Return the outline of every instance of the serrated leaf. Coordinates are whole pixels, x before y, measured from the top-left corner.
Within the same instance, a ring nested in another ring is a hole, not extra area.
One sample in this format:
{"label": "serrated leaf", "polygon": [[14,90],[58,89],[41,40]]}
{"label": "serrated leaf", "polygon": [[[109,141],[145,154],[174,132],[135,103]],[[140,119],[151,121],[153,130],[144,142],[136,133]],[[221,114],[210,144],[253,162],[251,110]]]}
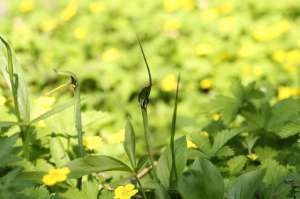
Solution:
{"label": "serrated leaf", "polygon": [[210,198],[217,199],[223,199],[224,193],[224,185],[222,177],[218,170],[206,159],[202,159],[200,160],[195,160],[194,164],[193,164],[191,169],[186,172],[179,178],[178,187],[180,193],[184,199],[206,199]]}
{"label": "serrated leaf", "polygon": [[298,134],[300,131],[300,121],[298,120],[296,121],[291,121],[283,125],[277,133],[281,138],[287,138],[294,135]]}
{"label": "serrated leaf", "polygon": [[216,156],[221,157],[229,157],[234,155],[234,151],[231,147],[227,146],[223,146],[216,154]]}
{"label": "serrated leaf", "polygon": [[218,96],[212,103],[212,108],[214,111],[215,112],[219,112],[222,116],[223,120],[225,124],[230,124],[235,118],[236,117],[241,106],[242,105],[240,100],[236,98],[229,97],[223,96]]}
{"label": "serrated leaf", "polygon": [[234,157],[229,160],[228,160],[227,164],[229,169],[230,174],[234,175],[238,173],[242,170],[245,165],[247,161],[247,157],[246,157],[243,155],[239,155]]}
{"label": "serrated leaf", "polygon": [[214,136],[214,140],[210,153],[209,153],[211,157],[216,155],[219,151],[227,142],[240,133],[240,131],[238,130],[224,130],[218,133]]}

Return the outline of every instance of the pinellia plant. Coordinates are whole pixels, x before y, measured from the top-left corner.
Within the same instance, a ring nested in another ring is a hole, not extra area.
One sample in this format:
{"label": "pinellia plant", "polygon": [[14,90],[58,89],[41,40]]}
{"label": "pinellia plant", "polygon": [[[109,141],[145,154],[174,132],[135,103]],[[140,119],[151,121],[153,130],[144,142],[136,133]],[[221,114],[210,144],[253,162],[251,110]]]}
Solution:
{"label": "pinellia plant", "polygon": [[[173,114],[170,124],[170,140],[160,155],[154,153],[152,135],[149,125],[148,111],[151,89],[153,85],[150,68],[140,41],[138,42],[146,67],[150,83],[139,92],[138,101],[142,116],[145,144],[147,153],[144,157],[136,155],[136,137],[134,128],[128,115],[125,127],[125,137],[123,145],[128,161],[104,155],[93,155],[85,152],[84,147],[81,113],[80,82],[74,73],[64,71],[57,72],[70,78],[70,85],[73,92],[73,99],[33,119],[30,118],[29,100],[26,82],[21,69],[14,58],[12,49],[4,38],[0,37],[2,43],[1,48],[0,67],[12,95],[14,111],[17,121],[0,121],[0,165],[1,177],[0,198],[57,199],[111,199],[128,199],[132,198],[157,199],[179,198],[190,199],[269,199],[299,198],[300,177],[297,173],[299,165],[286,158],[280,162],[269,158],[277,153],[263,146],[256,154],[252,147],[260,141],[262,146],[269,142],[289,138],[283,145],[293,144],[294,137],[299,130],[300,103],[298,99],[289,99],[271,104],[270,94],[257,88],[254,83],[244,86],[238,81],[234,82],[232,90],[233,96],[219,96],[208,106],[211,113],[219,115],[198,134],[190,137],[182,136],[176,136],[177,108],[179,100],[180,77],[178,75]],[[33,166],[27,166],[32,162],[38,165],[33,155],[37,142],[34,136],[36,132],[34,124],[61,112],[70,107],[74,107],[74,121],[77,134],[75,147],[66,149],[59,137],[55,132],[49,137],[52,147],[50,153],[43,156],[45,162],[51,160],[52,166],[46,171],[36,171]],[[291,151],[284,151],[284,153],[295,153],[299,150],[293,147]],[[91,140],[90,145],[99,143],[95,140]],[[20,127],[15,132],[10,130],[16,127]],[[290,164],[283,165],[284,160]],[[246,150],[247,155],[243,154]]]}

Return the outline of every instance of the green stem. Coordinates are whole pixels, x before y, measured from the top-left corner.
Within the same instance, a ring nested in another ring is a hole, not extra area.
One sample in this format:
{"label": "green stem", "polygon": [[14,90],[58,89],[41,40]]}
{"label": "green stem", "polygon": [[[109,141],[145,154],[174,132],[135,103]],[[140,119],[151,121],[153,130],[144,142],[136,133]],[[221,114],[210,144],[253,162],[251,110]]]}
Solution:
{"label": "green stem", "polygon": [[137,175],[135,173],[135,177],[138,184],[142,193],[144,199],[147,199],[147,197],[144,189]]}
{"label": "green stem", "polygon": [[153,169],[153,171],[155,179],[158,179],[156,173],[156,171],[154,165],[153,152],[151,146],[151,136],[148,123],[148,118],[147,109],[142,107],[141,108],[143,120],[144,131],[144,135],[147,151],[149,156],[150,164]]}

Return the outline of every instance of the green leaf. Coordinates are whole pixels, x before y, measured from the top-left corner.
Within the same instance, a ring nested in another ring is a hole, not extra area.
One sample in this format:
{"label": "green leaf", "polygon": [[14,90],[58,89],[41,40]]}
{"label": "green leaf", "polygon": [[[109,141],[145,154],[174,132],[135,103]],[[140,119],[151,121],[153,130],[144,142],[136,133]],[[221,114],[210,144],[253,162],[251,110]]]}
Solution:
{"label": "green leaf", "polygon": [[192,168],[183,174],[179,179],[178,188],[180,193],[184,199],[209,199],[207,198],[216,199],[223,199],[224,193],[224,185],[222,177],[220,173],[209,161],[205,159],[200,159],[202,160],[197,160],[193,163]]}
{"label": "green leaf", "polygon": [[218,133],[214,136],[214,142],[210,152],[210,157],[211,157],[215,156],[226,143],[234,137],[240,133],[240,131],[238,130],[224,130]]}
{"label": "green leaf", "polygon": [[170,199],[170,196],[164,186],[161,185],[157,183],[155,183],[154,187],[154,191],[155,199]]}
{"label": "green leaf", "polygon": [[212,108],[213,112],[218,112],[222,114],[223,120],[225,124],[230,124],[235,118],[236,117],[241,106],[242,105],[240,99],[229,97],[223,96],[219,96],[215,98],[212,103]]}
{"label": "green leaf", "polygon": [[227,164],[229,169],[230,174],[234,175],[238,173],[242,170],[245,165],[247,161],[247,158],[243,155],[239,155],[234,157],[229,160],[228,160]]}
{"label": "green leaf", "polygon": [[18,135],[14,135],[9,137],[4,137],[0,138],[0,168],[3,167],[5,167],[20,160],[20,158],[16,156],[19,150],[18,148],[14,147],[15,144],[18,138]]}
{"label": "green leaf", "polygon": [[69,157],[66,151],[63,146],[63,144],[59,137],[52,137],[50,140],[50,153],[53,161],[57,167],[61,167],[70,161]]}
{"label": "green leaf", "polygon": [[246,173],[238,177],[236,181],[229,191],[228,198],[229,199],[253,199],[256,192],[259,188],[262,182],[263,178],[265,174],[265,170],[259,169],[261,170],[257,170]]}
{"label": "green leaf", "polygon": [[281,138],[287,138],[294,135],[298,134],[300,131],[300,120],[294,120],[296,121],[291,121],[283,125],[277,133]]}
{"label": "green leaf", "polygon": [[135,150],[136,146],[135,139],[135,135],[133,127],[128,117],[126,124],[125,131],[125,138],[124,143],[123,145],[127,155],[134,170],[136,167],[136,154]]}
{"label": "green leaf", "polygon": [[31,188],[25,189],[26,190],[22,191],[22,194],[24,194],[24,199],[49,199],[51,197],[48,191],[45,187],[39,187],[35,188]]}
{"label": "green leaf", "polygon": [[[157,174],[160,181],[165,187],[165,188],[169,188],[170,184],[169,183],[172,166],[172,157],[169,145],[163,152],[158,161],[157,166]],[[175,141],[175,155],[176,165],[177,175],[180,176],[184,169],[186,164],[187,158],[187,152],[186,137],[181,137]]]}
{"label": "green leaf", "polygon": [[67,166],[71,171],[70,177],[72,178],[76,178],[94,173],[108,171],[119,171],[132,172],[130,168],[124,163],[112,157],[107,156],[103,155],[94,155],[96,156],[89,155],[91,156],[87,156],[80,158],[76,159],[66,164],[65,166]]}
{"label": "green leaf", "polygon": [[44,120],[52,116],[53,115],[54,115],[63,111],[68,108],[69,108],[74,105],[75,100],[71,100],[63,104],[57,106],[50,110],[46,112],[34,119],[29,123],[33,124],[36,123],[42,120]]}
{"label": "green leaf", "polygon": [[[13,51],[7,41],[0,35],[0,39],[5,48],[7,53],[5,53],[2,46],[0,48],[0,68],[5,79],[7,84],[8,84],[12,91],[13,96],[17,115],[21,121],[28,122],[30,121],[30,106],[28,90],[24,75],[20,66],[15,58],[14,59]],[[5,61],[5,56],[7,59],[7,61]]]}
{"label": "green leaf", "polygon": [[97,199],[98,197],[98,183],[95,181],[87,181],[83,182],[83,183],[81,191],[76,188],[70,188],[64,193],[59,194],[59,196],[63,199],[75,199],[73,198],[80,199]]}

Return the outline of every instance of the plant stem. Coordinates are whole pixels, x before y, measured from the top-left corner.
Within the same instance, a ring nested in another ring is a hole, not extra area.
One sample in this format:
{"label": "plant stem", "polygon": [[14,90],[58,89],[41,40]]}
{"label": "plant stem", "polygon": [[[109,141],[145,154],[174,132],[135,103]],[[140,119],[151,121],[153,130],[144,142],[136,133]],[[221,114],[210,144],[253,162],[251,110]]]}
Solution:
{"label": "plant stem", "polygon": [[136,173],[135,176],[135,177],[138,184],[141,190],[142,194],[144,198],[145,199],[147,199],[147,197],[144,189]]}
{"label": "plant stem", "polygon": [[[180,77],[181,76],[178,76],[177,83],[176,93],[175,100],[174,108],[173,113],[171,127],[170,143],[170,147],[172,160],[172,165],[171,169],[170,182],[169,182],[171,187],[177,186],[177,182],[178,178],[176,166],[175,150],[175,146],[174,142],[175,136],[176,123],[177,115],[177,108],[179,91]],[[175,181],[175,185],[174,183]],[[174,178],[176,179],[173,179]]]}
{"label": "plant stem", "polygon": [[144,135],[147,151],[149,156],[150,164],[153,169],[154,176],[157,180],[157,177],[154,165],[153,152],[151,146],[151,135],[149,130],[148,119],[147,109],[142,107],[141,108],[143,120],[144,131]]}

